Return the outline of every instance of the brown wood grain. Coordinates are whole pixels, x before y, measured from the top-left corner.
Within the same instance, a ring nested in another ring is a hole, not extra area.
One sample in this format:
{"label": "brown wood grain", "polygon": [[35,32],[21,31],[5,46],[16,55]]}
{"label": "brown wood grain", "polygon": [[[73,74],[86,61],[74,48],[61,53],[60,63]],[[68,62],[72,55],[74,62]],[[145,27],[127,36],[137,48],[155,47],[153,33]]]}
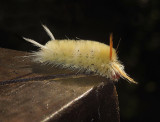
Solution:
{"label": "brown wood grain", "polygon": [[[95,76],[86,76],[84,77],[71,77],[52,79],[42,80],[38,79],[25,82],[19,82],[2,85],[0,85],[0,121],[9,122],[31,122],[44,121],[67,122],[65,121],[74,122],[79,122],[81,121],[86,122],[91,121],[95,122],[100,121],[119,122],[119,113],[118,96],[116,91],[116,87],[114,86],[113,82],[101,77]],[[67,70],[63,70],[53,67],[49,65],[45,65],[35,64],[28,58],[22,57],[28,55],[28,53],[24,52],[7,49],[0,48],[0,82],[8,80],[14,79],[45,76],[53,74],[55,75],[60,74],[69,74],[73,72]]]}

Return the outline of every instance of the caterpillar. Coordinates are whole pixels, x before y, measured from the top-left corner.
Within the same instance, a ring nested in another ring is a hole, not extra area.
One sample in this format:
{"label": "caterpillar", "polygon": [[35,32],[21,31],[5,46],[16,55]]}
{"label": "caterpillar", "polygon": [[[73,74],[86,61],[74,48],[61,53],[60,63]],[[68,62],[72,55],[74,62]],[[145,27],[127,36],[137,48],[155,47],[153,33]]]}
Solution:
{"label": "caterpillar", "polygon": [[114,35],[110,34],[110,45],[107,45],[96,41],[88,40],[72,40],[68,39],[60,40],[56,40],[50,30],[44,25],[42,25],[44,29],[47,33],[50,38],[50,42],[49,40],[45,45],[43,45],[31,39],[23,37],[23,39],[27,41],[40,48],[38,52],[32,52],[30,56],[31,56],[34,62],[42,63],[43,64],[47,63],[55,66],[59,66],[61,69],[66,68],[72,70],[79,70],[80,72],[87,73],[94,73],[94,74],[102,76],[114,81],[118,81],[120,77],[132,83],[138,83],[128,76],[128,75],[124,70],[124,66],[122,65],[118,59],[118,57],[116,51],[113,47],[113,36]]}

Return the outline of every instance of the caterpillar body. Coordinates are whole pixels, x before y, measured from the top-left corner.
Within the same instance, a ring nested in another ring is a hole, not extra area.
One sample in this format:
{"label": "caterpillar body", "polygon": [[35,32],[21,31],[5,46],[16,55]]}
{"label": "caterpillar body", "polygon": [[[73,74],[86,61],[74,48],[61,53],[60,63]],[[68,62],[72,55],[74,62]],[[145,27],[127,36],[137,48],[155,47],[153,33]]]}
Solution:
{"label": "caterpillar body", "polygon": [[128,80],[129,82],[136,83],[135,81],[126,74],[124,70],[124,66],[120,63],[117,56],[116,51],[113,47],[112,34],[110,36],[110,45],[107,45],[99,42],[88,40],[56,40],[50,30],[44,25],[42,25],[45,30],[51,39],[52,40],[48,41],[45,45],[42,45],[35,41],[31,39],[25,38],[24,39],[29,42],[40,48],[40,50],[36,52],[31,53],[31,56],[33,56],[33,60],[34,62],[47,63],[63,68],[67,68],[73,70],[78,70],[85,73],[89,73],[92,72],[96,74],[110,79],[114,81],[119,81],[117,80],[121,77]]}

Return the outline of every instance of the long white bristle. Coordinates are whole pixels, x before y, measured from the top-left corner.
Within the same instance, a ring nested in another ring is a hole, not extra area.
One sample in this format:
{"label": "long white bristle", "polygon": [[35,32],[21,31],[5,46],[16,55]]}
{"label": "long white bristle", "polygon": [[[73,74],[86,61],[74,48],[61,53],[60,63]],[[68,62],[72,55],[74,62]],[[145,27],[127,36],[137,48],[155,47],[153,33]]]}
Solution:
{"label": "long white bristle", "polygon": [[46,48],[46,47],[39,43],[31,39],[23,37],[23,39],[33,44],[38,47],[42,48]]}
{"label": "long white bristle", "polygon": [[48,35],[51,39],[51,40],[55,40],[54,36],[53,35],[49,29],[46,27],[48,26],[46,26],[42,24],[42,25],[44,29],[47,33]]}

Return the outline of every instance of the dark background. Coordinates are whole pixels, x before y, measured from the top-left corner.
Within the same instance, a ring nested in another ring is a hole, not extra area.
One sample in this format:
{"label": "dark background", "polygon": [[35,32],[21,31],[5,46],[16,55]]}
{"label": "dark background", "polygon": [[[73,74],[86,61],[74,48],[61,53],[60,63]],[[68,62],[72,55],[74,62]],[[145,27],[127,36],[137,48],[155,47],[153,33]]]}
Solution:
{"label": "dark background", "polygon": [[158,100],[159,96],[159,82],[158,71],[160,67],[159,63],[160,33],[159,29],[160,27],[160,0],[112,0],[108,1],[88,0],[46,0],[42,1],[34,0],[6,0],[4,1],[0,0],[0,47],[18,50],[27,51],[36,50],[37,48],[26,42],[22,38],[22,36],[36,40],[44,45],[49,39],[49,38],[41,26],[42,23],[47,25],[53,33],[56,39],[77,39],[75,38],[94,40],[109,44],[109,35],[112,31],[114,35],[114,47],[116,48],[120,39],[119,54],[119,58],[125,66],[126,72],[138,82],[138,85],[130,84],[122,79],[117,83],[117,88],[119,96],[121,120],[123,122],[135,122],[158,121],[160,108],[159,105],[160,101]]}

